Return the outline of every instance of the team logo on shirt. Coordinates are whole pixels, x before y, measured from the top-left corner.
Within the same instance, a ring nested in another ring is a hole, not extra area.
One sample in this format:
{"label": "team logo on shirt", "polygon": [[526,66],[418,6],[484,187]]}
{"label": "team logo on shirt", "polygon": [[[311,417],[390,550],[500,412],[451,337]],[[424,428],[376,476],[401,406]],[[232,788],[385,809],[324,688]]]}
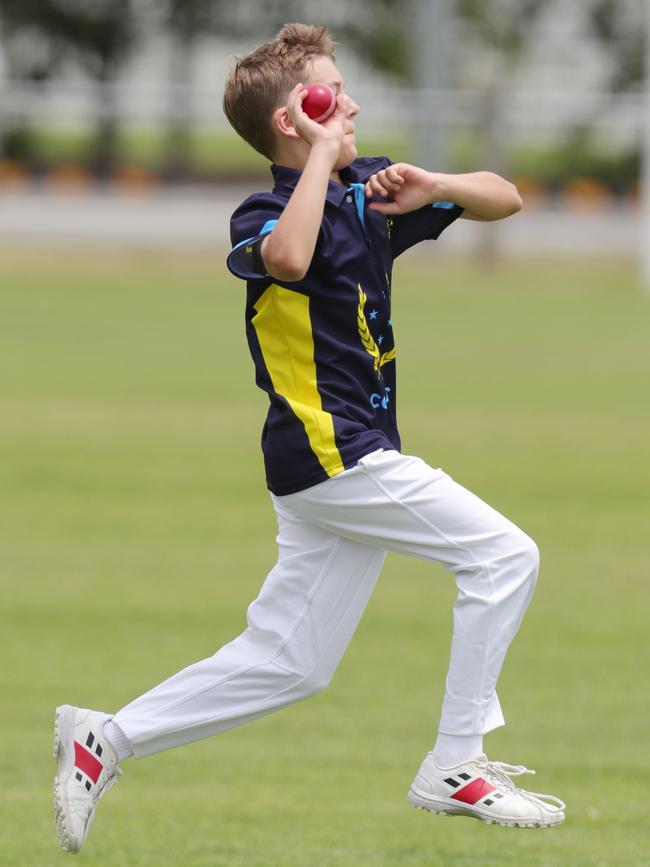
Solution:
{"label": "team logo on shirt", "polygon": [[394,348],[382,354],[380,347],[371,333],[366,318],[364,310],[367,298],[360,284],[358,284],[359,296],[358,313],[357,322],[359,335],[363,346],[373,359],[373,365],[378,378],[381,382],[382,378],[381,367],[392,360],[396,357],[396,349]]}
{"label": "team logo on shirt", "polygon": [[383,394],[375,392],[370,395],[370,403],[373,408],[376,409],[381,406],[382,408],[386,410],[390,401],[390,394],[391,390],[390,387],[384,387]]}

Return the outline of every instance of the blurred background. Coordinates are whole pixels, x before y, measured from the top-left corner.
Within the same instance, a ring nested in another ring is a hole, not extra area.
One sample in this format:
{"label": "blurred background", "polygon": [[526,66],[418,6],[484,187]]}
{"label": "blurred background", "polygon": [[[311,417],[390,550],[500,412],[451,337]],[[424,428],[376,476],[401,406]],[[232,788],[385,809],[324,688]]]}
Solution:
{"label": "blurred background", "polygon": [[270,186],[268,166],[231,132],[220,109],[224,78],[234,55],[247,52],[292,19],[328,24],[339,43],[337,63],[362,110],[357,123],[360,150],[454,172],[490,168],[516,181],[526,204],[520,215],[494,225],[458,220],[434,243],[422,244],[397,260],[391,313],[399,346],[400,429],[405,449],[444,469],[532,535],[542,551],[541,581],[498,685],[508,724],[488,737],[490,757],[538,768],[537,787],[568,801],[567,825],[547,834],[503,834],[479,823],[440,821],[405,807],[405,792],[425,750],[433,743],[449,651],[454,583],[437,565],[389,555],[378,587],[333,683],[323,695],[230,733],[126,767],[124,778],[101,806],[84,851],[84,865],[107,867],[648,867],[649,690],[650,360],[650,223],[648,62],[650,0],[302,0],[237,0],[0,0],[0,723],[0,866],[55,867],[70,858],[58,850],[51,811],[53,710],[63,702],[113,711],[178,669],[214,652],[243,629],[246,609],[275,560],[275,517],[265,488],[259,440],[267,403],[255,380],[243,327],[244,287],[225,269],[230,214],[247,194]]}
{"label": "blurred background", "polygon": [[[0,0],[0,193],[6,201],[0,219],[0,238],[93,239],[203,246],[226,241],[227,217],[244,193],[269,182],[265,160],[236,139],[221,110],[223,82],[234,55],[247,52],[289,20],[319,21],[331,27],[339,44],[338,63],[363,111],[358,122],[361,153],[381,153],[450,172],[487,168],[514,178],[524,196],[530,219],[517,221],[505,236],[494,227],[464,227],[453,239],[464,250],[469,242],[485,257],[504,249],[638,254],[643,270],[646,244],[641,237],[641,193],[648,109],[644,83],[644,59],[649,16],[646,0],[587,0],[575,5],[553,0],[336,0],[327,3],[293,0],[222,2],[218,0]],[[172,194],[177,207],[162,214],[155,203]],[[119,196],[148,198],[140,208],[115,202]]]}

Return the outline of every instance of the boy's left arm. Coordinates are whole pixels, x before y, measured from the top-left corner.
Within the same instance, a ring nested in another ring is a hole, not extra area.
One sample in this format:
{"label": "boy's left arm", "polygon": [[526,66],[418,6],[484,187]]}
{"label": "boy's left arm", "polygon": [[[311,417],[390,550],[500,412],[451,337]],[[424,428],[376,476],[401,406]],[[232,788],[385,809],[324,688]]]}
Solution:
{"label": "boy's left arm", "polygon": [[379,196],[388,201],[370,203],[369,208],[390,216],[408,213],[429,204],[437,202],[451,202],[463,208],[462,218],[485,221],[490,221],[502,219],[515,213],[521,209],[522,201],[515,186],[503,178],[491,172],[482,171],[468,174],[446,174],[431,172],[406,163],[396,163],[374,174],[366,183],[366,197]]}

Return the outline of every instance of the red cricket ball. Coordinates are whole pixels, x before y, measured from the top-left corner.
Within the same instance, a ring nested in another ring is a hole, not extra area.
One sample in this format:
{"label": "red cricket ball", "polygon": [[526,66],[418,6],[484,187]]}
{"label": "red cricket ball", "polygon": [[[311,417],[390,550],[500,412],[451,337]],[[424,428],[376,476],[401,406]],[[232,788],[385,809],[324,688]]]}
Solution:
{"label": "red cricket ball", "polygon": [[315,122],[322,123],[333,113],[336,107],[336,96],[334,92],[328,85],[319,83],[307,85],[307,94],[302,103],[302,110]]}

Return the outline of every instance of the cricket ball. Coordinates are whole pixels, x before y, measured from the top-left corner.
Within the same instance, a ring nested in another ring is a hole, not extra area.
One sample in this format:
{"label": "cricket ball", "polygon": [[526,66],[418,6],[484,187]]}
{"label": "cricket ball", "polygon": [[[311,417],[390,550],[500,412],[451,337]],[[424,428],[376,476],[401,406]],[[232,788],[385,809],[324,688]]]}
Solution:
{"label": "cricket ball", "polygon": [[334,92],[328,85],[319,83],[307,85],[307,94],[302,103],[302,109],[310,118],[316,122],[321,123],[331,116],[336,107],[336,96]]}

